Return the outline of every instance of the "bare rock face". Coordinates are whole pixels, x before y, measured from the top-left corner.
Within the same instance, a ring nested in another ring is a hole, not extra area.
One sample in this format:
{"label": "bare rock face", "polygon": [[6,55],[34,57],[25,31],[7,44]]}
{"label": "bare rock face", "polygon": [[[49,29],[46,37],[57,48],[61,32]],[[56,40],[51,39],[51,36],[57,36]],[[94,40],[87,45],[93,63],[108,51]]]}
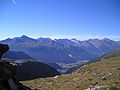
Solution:
{"label": "bare rock face", "polygon": [[0,44],[0,60],[2,56],[2,55],[9,50],[9,46],[6,44]]}
{"label": "bare rock face", "polygon": [[[31,90],[31,89],[25,86],[20,83],[19,84],[19,80],[18,82],[15,77],[16,77],[16,67],[12,65],[8,62],[0,61],[0,90]],[[9,46],[5,44],[0,44],[0,60],[2,56],[2,55],[9,50]]]}

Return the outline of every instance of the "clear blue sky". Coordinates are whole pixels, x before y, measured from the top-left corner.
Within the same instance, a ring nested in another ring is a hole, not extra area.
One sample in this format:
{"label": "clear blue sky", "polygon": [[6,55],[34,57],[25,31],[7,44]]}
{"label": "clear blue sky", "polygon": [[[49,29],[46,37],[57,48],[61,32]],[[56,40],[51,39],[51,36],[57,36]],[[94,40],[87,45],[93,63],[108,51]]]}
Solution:
{"label": "clear blue sky", "polygon": [[0,0],[0,39],[10,38],[23,35],[23,34],[32,37],[36,38],[37,37],[42,37],[61,38],[76,38],[82,40],[82,39],[95,38],[109,38],[115,40],[120,40],[120,0],[15,0],[15,3],[14,0]]}

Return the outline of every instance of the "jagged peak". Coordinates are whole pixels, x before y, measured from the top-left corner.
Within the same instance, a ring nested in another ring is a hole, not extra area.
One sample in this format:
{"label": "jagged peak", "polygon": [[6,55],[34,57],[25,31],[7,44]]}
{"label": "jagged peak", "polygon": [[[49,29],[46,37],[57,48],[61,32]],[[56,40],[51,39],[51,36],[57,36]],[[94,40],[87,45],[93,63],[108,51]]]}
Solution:
{"label": "jagged peak", "polygon": [[53,39],[56,40],[70,40],[68,39],[64,38],[66,39]]}
{"label": "jagged peak", "polygon": [[26,39],[29,39],[34,40],[34,39],[29,37],[25,35],[20,36],[22,37],[17,37],[13,38],[13,40],[20,39],[24,39],[22,40]]}
{"label": "jagged peak", "polygon": [[104,38],[103,40],[107,41],[111,41],[113,40],[107,39],[109,38]]}
{"label": "jagged peak", "polygon": [[73,38],[70,40],[78,40],[74,38]]}
{"label": "jagged peak", "polygon": [[41,37],[36,39],[37,40],[53,40],[49,38],[50,37],[45,38]]}
{"label": "jagged peak", "polygon": [[75,43],[78,43],[80,41],[74,38],[72,38],[71,41]]}
{"label": "jagged peak", "polygon": [[97,40],[101,40],[96,38],[95,38],[93,39],[89,39],[85,41],[88,41]]}
{"label": "jagged peak", "polygon": [[8,38],[3,41],[8,41],[12,39],[10,38]]}
{"label": "jagged peak", "polygon": [[23,35],[20,37],[29,38],[28,36],[24,35]]}

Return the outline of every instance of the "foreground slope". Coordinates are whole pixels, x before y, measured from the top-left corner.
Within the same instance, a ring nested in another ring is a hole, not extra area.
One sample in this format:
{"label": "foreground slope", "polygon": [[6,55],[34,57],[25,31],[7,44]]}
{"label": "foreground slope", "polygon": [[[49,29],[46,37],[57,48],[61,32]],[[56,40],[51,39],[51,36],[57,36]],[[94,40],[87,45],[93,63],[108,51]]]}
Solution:
{"label": "foreground slope", "polygon": [[71,74],[69,74],[53,77],[55,78],[43,78],[42,80],[42,78],[29,81],[22,82],[23,84],[28,86],[32,88],[33,89],[50,90],[58,90],[56,89],[61,90],[82,90],[87,89],[85,90],[90,90],[90,87],[94,89],[99,88],[99,90],[107,90],[105,89],[112,90],[120,90],[120,57],[115,57],[117,58],[112,58],[108,60],[98,62],[87,65],[84,66],[79,69],[75,72]]}

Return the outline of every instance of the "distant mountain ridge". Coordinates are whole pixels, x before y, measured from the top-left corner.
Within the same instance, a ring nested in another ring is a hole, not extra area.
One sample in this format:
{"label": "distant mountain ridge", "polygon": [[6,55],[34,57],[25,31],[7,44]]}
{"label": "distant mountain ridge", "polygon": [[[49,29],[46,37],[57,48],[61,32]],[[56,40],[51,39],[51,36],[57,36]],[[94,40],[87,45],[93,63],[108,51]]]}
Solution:
{"label": "distant mountain ridge", "polygon": [[78,40],[74,39],[68,40],[70,39],[57,39],[53,40],[49,38],[42,38],[35,39],[28,37],[24,35],[20,37],[16,37],[12,39],[9,38],[5,40],[0,41],[0,43],[5,43],[9,45],[11,49],[11,50],[16,51],[20,51],[24,52],[35,59],[39,60],[43,62],[47,62],[54,63],[59,62],[68,63],[72,63],[81,60],[90,60],[102,55],[108,52],[113,50],[118,49],[120,48],[120,42],[114,41],[106,38],[102,40],[96,39],[91,39],[83,41]]}

